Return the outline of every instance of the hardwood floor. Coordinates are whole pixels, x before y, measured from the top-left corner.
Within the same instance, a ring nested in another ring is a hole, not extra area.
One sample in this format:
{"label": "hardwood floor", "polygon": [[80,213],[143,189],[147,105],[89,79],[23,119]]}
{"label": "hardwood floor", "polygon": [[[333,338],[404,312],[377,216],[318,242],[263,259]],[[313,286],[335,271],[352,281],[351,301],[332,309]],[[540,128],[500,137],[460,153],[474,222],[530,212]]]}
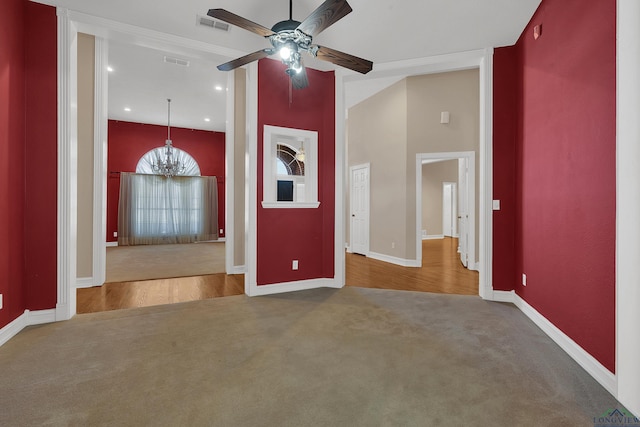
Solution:
{"label": "hardwood floor", "polygon": [[478,295],[478,272],[469,270],[463,267],[457,253],[457,239],[453,238],[431,240],[424,240],[422,244],[423,253],[422,257],[423,263],[422,268],[403,267],[354,254],[348,253],[346,257],[346,285],[351,286],[443,293],[469,295]]}
{"label": "hardwood floor", "polygon": [[218,274],[200,276],[127,282],[107,283],[99,287],[77,289],[77,313],[88,313],[138,307],[184,302],[225,296],[240,295],[244,294],[244,275],[227,275],[222,273]]}
{"label": "hardwood floor", "polygon": [[[457,252],[457,239],[447,238],[440,240],[423,240],[423,267],[419,268],[403,267],[354,254],[346,254],[346,286],[351,286],[470,295],[478,295],[478,273],[464,268],[460,262]],[[222,273],[201,276],[114,283],[108,283],[98,287],[77,289],[77,314],[174,303],[244,294],[244,275],[227,275]]]}

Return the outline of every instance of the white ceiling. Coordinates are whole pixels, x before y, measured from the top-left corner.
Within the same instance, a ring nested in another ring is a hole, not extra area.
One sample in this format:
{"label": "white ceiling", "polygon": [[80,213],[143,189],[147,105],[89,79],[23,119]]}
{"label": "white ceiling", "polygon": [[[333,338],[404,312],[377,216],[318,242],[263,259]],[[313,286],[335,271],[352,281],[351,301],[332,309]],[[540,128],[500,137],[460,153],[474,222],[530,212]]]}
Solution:
{"label": "white ceiling", "polygon": [[[542,0],[348,0],[354,11],[313,39],[316,43],[371,60],[377,64],[514,44]],[[212,87],[218,84],[225,86],[226,74],[217,71],[214,66],[234,58],[186,54],[170,49],[144,47],[144,42],[120,39],[109,43],[110,64],[115,68],[109,79],[109,112],[111,118],[148,123],[166,124],[166,98],[172,98],[172,122],[178,126],[201,129],[224,130],[225,91],[217,92]],[[197,25],[197,15],[204,16],[209,8],[223,8],[267,27],[288,18],[289,1],[283,0],[116,0],[35,0],[42,3],[63,7],[90,15],[215,45],[242,54],[268,47],[268,42],[257,35],[233,26],[226,32]],[[346,83],[346,104],[351,106],[397,80],[387,78]],[[301,21],[321,4],[323,0],[294,0],[293,18]],[[191,61],[188,68],[163,62],[165,55]],[[308,66],[325,70],[334,68],[331,64],[304,57]],[[125,104],[133,110],[127,114],[123,110]],[[205,117],[211,118],[211,122],[204,122]]]}

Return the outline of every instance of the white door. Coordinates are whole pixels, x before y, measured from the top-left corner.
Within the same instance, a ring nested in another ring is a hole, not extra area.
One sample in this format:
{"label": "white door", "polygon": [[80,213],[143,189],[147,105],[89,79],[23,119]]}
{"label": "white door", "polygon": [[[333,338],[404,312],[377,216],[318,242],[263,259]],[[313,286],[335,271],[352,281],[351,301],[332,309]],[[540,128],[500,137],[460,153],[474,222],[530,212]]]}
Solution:
{"label": "white door", "polygon": [[369,249],[369,195],[370,189],[369,168],[369,164],[350,167],[350,240],[351,252],[364,255],[368,255]]}
{"label": "white door", "polygon": [[443,235],[449,237],[456,237],[457,231],[457,184],[450,182],[443,182]]}
{"label": "white door", "polygon": [[458,181],[459,186],[458,191],[458,218],[459,245],[458,250],[462,264],[468,268],[469,219],[468,204],[469,176],[468,158],[460,158],[458,161],[459,168]]}

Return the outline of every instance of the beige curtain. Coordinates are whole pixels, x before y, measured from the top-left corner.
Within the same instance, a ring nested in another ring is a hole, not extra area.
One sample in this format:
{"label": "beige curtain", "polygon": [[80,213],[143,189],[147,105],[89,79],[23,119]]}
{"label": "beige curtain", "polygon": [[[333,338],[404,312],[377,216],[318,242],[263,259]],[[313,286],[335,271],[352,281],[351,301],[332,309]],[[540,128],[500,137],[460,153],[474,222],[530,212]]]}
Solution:
{"label": "beige curtain", "polygon": [[193,242],[214,240],[218,239],[217,177],[184,176],[168,177],[160,175],[121,173],[120,182],[120,192],[118,212],[118,245],[129,245],[189,243]]}

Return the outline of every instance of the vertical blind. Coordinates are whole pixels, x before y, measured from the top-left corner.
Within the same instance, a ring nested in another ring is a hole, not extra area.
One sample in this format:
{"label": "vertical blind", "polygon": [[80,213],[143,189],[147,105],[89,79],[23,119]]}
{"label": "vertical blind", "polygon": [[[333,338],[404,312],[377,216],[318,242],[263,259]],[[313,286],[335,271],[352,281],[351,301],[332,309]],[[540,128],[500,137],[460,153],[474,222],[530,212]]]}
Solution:
{"label": "vertical blind", "polygon": [[122,172],[120,179],[120,192],[118,212],[118,245],[132,245],[182,243],[190,243],[200,241],[216,240],[218,236],[217,201],[217,177],[195,176],[175,176],[170,178],[160,175],[128,173]]}

